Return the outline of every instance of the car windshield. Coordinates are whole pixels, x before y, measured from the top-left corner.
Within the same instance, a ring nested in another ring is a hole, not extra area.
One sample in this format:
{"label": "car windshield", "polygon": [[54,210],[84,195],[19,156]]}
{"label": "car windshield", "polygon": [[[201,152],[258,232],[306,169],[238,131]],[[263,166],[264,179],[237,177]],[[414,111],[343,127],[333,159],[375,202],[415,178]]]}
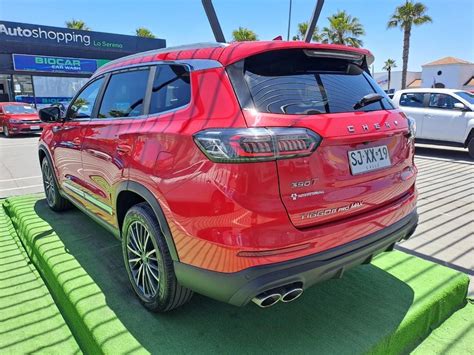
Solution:
{"label": "car windshield", "polygon": [[474,104],[474,94],[469,92],[463,91],[459,91],[455,92],[457,96],[458,96],[462,98],[471,104]]}
{"label": "car windshield", "polygon": [[5,113],[10,114],[32,114],[36,113],[36,111],[33,107],[26,105],[5,105],[4,108]]}
{"label": "car windshield", "polygon": [[[309,55],[305,50],[288,50],[272,51],[250,57],[234,65],[228,70],[240,101],[244,108],[253,108],[260,112],[283,114],[301,114],[312,115],[317,114],[394,109],[387,96],[371,77],[359,66],[345,59],[317,57]],[[382,96],[381,100],[363,105],[355,105],[367,94],[378,94]]]}

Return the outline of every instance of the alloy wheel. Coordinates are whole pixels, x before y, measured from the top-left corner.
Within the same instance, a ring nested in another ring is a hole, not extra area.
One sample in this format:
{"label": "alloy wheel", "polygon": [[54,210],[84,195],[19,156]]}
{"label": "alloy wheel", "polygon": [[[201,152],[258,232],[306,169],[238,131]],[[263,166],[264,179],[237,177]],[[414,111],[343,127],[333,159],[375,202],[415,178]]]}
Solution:
{"label": "alloy wheel", "polygon": [[43,183],[47,201],[50,206],[53,206],[55,202],[55,183],[52,171],[48,163],[44,163],[46,164],[43,164]]}
{"label": "alloy wheel", "polygon": [[135,221],[128,227],[127,246],[127,259],[134,283],[145,298],[149,299],[154,297],[158,291],[159,287],[158,253],[153,238],[147,229],[146,226],[139,221]]}

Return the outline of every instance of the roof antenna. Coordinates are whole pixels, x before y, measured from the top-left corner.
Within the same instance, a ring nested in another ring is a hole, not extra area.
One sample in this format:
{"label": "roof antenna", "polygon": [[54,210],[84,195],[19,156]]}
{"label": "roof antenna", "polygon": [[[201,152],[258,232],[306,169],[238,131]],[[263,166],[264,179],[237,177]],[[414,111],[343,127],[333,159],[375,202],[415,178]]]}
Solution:
{"label": "roof antenna", "polygon": [[212,30],[216,41],[218,42],[225,43],[226,41],[219,22],[211,0],[202,0],[202,3],[205,11]]}
{"label": "roof antenna", "polygon": [[324,4],[324,0],[317,0],[312,16],[309,23],[307,31],[305,35],[304,42],[308,43],[311,41],[315,28],[321,12],[322,8]]}

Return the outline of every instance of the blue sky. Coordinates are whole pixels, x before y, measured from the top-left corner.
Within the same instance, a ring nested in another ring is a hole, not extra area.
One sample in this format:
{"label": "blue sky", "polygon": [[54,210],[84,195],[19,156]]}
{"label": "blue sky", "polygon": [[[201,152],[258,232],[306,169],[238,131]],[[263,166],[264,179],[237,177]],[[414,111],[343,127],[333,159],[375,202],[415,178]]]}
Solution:
{"label": "blue sky", "polygon": [[[72,18],[83,19],[92,30],[125,34],[133,34],[135,28],[140,26],[147,27],[160,38],[166,38],[168,46],[213,40],[212,33],[199,0],[78,0],[74,1],[32,0],[0,0],[0,19],[5,20],[63,27],[65,21]],[[409,64],[409,70],[421,70],[422,64],[447,56],[453,56],[474,62],[474,0],[422,0],[428,7],[428,13],[433,19],[433,23],[413,28]],[[379,71],[387,58],[394,58],[401,70],[402,32],[397,29],[386,30],[386,23],[395,8],[402,0],[326,0],[319,23],[320,28],[327,23],[326,17],[339,10],[345,10],[357,17],[364,26],[366,34],[363,38],[365,48],[371,49],[375,56],[375,70]],[[256,32],[260,39],[271,39],[281,34],[286,39],[289,0],[214,0],[214,5],[227,39],[230,39],[232,30],[240,26],[248,27]],[[296,32],[296,23],[309,20],[315,0],[293,0],[292,23],[292,35]]]}

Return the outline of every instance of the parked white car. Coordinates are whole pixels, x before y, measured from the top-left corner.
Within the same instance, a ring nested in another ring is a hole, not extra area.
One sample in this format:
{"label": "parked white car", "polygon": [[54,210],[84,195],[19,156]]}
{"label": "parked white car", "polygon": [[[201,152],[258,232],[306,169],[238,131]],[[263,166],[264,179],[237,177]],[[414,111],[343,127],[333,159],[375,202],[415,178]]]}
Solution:
{"label": "parked white car", "polygon": [[408,89],[397,91],[392,99],[396,107],[400,108],[406,115],[415,119],[417,127],[416,134],[416,142],[440,145],[454,146],[468,148],[470,156],[474,159],[474,94],[466,91],[451,89],[429,88],[422,88],[418,89]]}

